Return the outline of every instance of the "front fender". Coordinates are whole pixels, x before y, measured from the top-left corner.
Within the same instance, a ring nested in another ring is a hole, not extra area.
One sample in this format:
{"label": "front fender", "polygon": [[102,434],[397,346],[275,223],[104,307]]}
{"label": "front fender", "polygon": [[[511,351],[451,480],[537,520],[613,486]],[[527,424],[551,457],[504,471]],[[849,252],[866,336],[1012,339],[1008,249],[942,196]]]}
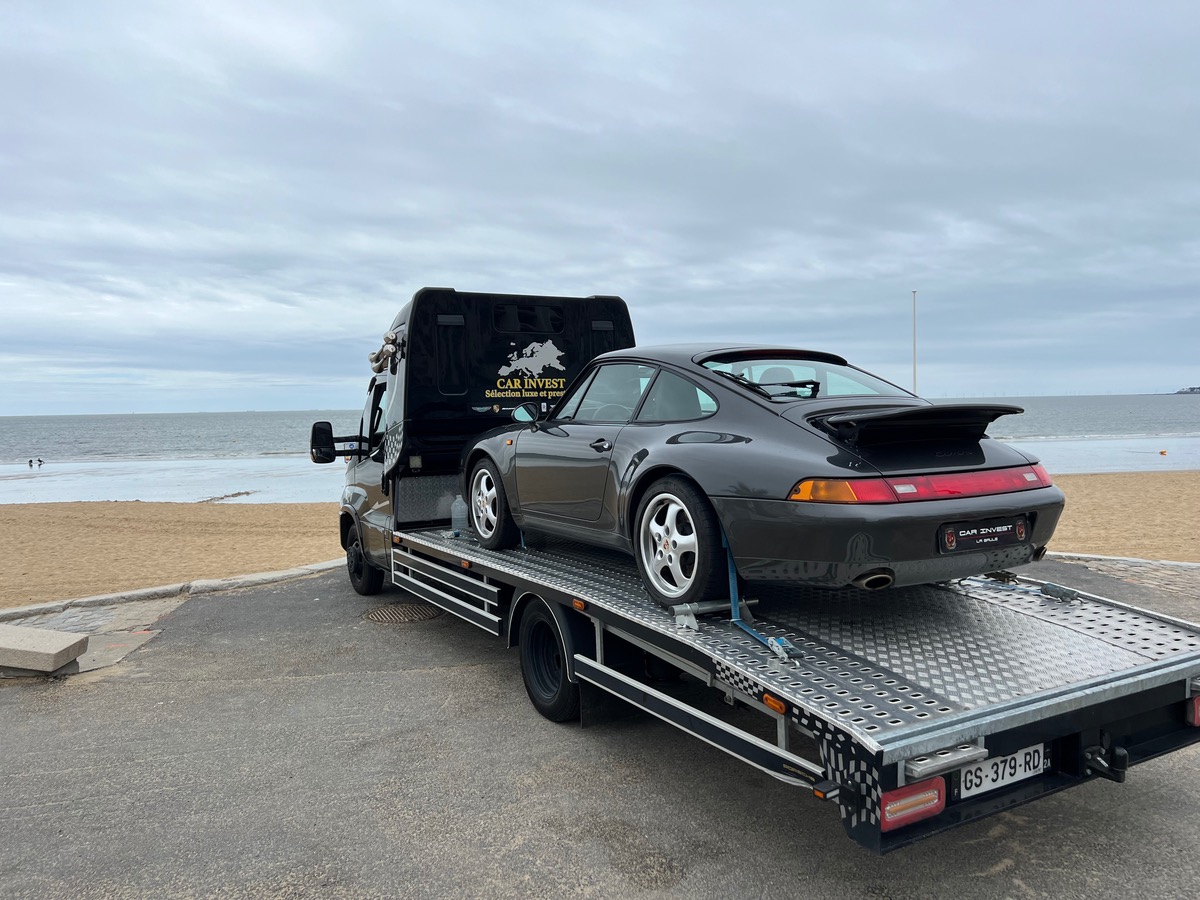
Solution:
{"label": "front fender", "polygon": [[463,451],[459,480],[463,496],[468,498],[471,473],[482,459],[489,458],[497,468],[514,519],[520,520],[519,496],[515,479],[515,456],[517,436],[529,426],[514,427],[510,425],[488,431]]}

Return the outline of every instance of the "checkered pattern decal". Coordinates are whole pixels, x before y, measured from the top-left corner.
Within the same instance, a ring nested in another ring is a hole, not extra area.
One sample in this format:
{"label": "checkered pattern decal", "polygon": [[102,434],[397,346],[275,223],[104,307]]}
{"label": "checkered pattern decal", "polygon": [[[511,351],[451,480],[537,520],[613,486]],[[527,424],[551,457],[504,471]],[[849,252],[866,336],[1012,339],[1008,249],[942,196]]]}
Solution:
{"label": "checkered pattern decal", "polygon": [[854,796],[857,802],[839,802],[843,825],[849,830],[864,826],[879,827],[882,790],[879,769],[870,756],[858,745],[846,739],[844,735],[838,735],[838,740],[818,740],[823,763],[828,777]]}
{"label": "checkered pattern decal", "polygon": [[384,470],[385,476],[392,474],[399,462],[403,438],[403,427],[397,424],[387,431],[383,439],[384,455]]}
{"label": "checkered pattern decal", "polygon": [[[879,767],[872,754],[831,723],[806,711],[793,707],[792,720],[800,728],[812,734],[817,742],[827,778],[841,786],[850,796],[851,802],[839,803],[842,818],[847,829],[868,825],[878,827],[882,792]],[[761,701],[765,687],[743,673],[718,661],[715,667],[716,678],[740,692]]]}
{"label": "checkered pattern decal", "polygon": [[719,680],[733,687],[737,690],[756,699],[760,699],[765,687],[756,682],[744,673],[732,668],[718,660],[715,665],[715,674]]}

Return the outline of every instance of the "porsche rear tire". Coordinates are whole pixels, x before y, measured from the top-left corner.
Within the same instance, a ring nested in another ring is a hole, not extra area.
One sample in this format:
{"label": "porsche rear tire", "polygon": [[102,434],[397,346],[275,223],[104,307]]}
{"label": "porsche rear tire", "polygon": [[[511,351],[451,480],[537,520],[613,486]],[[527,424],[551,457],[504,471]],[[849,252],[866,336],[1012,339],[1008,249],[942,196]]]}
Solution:
{"label": "porsche rear tire", "polygon": [[639,573],[650,596],[663,607],[728,597],[728,571],[717,518],[708,500],[693,482],[679,476],[671,476],[654,482],[643,497],[637,511],[634,544]]}

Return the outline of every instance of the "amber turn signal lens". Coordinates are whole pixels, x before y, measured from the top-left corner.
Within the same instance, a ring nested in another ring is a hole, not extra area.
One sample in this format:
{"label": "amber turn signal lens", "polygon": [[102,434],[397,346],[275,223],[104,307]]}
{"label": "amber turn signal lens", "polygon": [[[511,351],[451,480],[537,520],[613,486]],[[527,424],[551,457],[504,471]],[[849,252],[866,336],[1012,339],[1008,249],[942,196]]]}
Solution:
{"label": "amber turn signal lens", "polygon": [[828,503],[896,503],[896,497],[891,487],[882,479],[831,480],[823,479],[808,479],[795,484],[789,496],[789,500]]}

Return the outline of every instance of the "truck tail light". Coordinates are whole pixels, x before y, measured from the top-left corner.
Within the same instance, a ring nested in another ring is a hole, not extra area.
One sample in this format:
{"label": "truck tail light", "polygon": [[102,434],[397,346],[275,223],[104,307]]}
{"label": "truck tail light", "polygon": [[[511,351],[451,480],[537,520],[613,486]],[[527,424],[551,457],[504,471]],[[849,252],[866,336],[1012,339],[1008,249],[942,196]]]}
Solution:
{"label": "truck tail light", "polygon": [[889,791],[884,793],[881,799],[881,831],[886,832],[934,816],[942,812],[945,807],[945,781],[940,775],[926,780]]}
{"label": "truck tail light", "polygon": [[1188,699],[1186,703],[1186,716],[1188,723],[1194,726],[1200,726],[1200,695],[1196,695]]}

